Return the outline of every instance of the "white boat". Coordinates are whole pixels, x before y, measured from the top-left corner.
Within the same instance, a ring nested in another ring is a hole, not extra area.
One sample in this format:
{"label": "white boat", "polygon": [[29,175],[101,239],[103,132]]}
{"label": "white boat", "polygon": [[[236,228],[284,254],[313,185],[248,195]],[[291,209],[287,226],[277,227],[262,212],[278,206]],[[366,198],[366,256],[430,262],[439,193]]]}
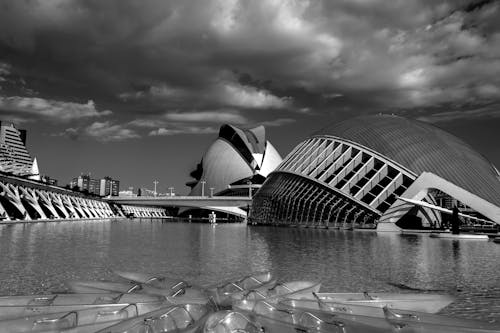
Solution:
{"label": "white boat", "polygon": [[222,307],[230,307],[233,299],[240,299],[251,290],[259,289],[269,289],[276,285],[276,281],[270,272],[261,272],[259,273],[255,273],[244,277],[229,279],[226,281],[211,287],[206,287],[207,291],[215,300],[218,305]]}
{"label": "white boat", "polygon": [[183,333],[200,331],[207,318],[213,309],[205,305],[195,304],[183,304],[164,308],[156,310],[140,316],[125,320],[115,325],[106,328],[96,333],[136,333],[147,332],[155,333],[170,332]]}
{"label": "white boat", "polygon": [[134,304],[117,306],[97,307],[79,310],[72,310],[63,312],[36,314],[13,319],[0,320],[0,332],[12,333],[23,332],[54,331],[65,330],[79,326],[92,325],[98,324],[102,327],[111,326],[125,319],[128,319],[140,315],[139,310]]}
{"label": "white boat", "polygon": [[134,283],[103,281],[80,281],[72,280],[65,283],[72,292],[81,293],[110,293],[114,292],[125,293],[135,293],[153,295],[157,295],[167,297],[180,297],[196,299],[207,298],[204,291],[196,288],[186,288],[183,283],[176,288],[159,288],[143,283]]}
{"label": "white boat", "polygon": [[453,302],[457,299],[451,295],[415,293],[310,293],[297,297],[294,295],[289,296],[290,299],[319,301],[327,303],[342,303],[347,305],[351,304],[382,308],[386,306],[390,308],[423,312],[432,313],[436,313]]}
{"label": "white boat", "polygon": [[[35,306],[31,305],[25,306],[21,305],[17,306],[0,306],[0,321],[3,320],[36,315],[43,314],[59,313],[77,311],[97,308],[102,309],[106,309],[106,311],[119,310],[131,304],[118,303],[116,304],[84,304],[62,305],[45,305]],[[162,302],[133,303],[134,306],[140,314],[152,311],[163,306],[172,305],[167,301],[160,301]]]}
{"label": "white boat", "polygon": [[[233,332],[248,333],[266,332],[277,333],[304,332],[326,333],[337,332],[362,333],[368,332],[373,333],[382,333],[387,332],[386,327],[381,328],[346,320],[339,320],[331,315],[320,314],[316,315],[306,311],[295,310],[293,311],[282,311],[265,302],[259,301],[259,307],[252,312],[237,309],[230,311],[219,311],[209,316],[203,329],[203,333],[235,333]],[[267,304],[268,308],[264,308],[263,304]]]}
{"label": "white boat", "polygon": [[[500,325],[496,323],[491,323],[475,320],[449,317],[433,314],[384,308],[373,307],[357,305],[334,303],[325,303],[320,301],[287,299],[279,302],[277,308],[286,313],[292,313],[296,311],[308,312],[321,318],[327,314],[341,322],[353,322],[367,325],[375,329],[381,329],[385,332],[423,332],[428,333],[441,332],[452,332],[456,333],[465,332],[484,332],[499,332]],[[258,305],[254,308],[258,309],[261,305]],[[369,328],[366,332],[373,332]]]}
{"label": "white boat", "polygon": [[295,295],[295,297],[299,297],[319,291],[321,283],[306,281],[290,281],[292,282],[278,283],[274,284],[272,287],[264,286],[247,291],[242,294],[235,295],[233,298],[233,302],[241,301],[242,300],[253,301],[265,299],[271,302],[277,302],[277,300],[283,297],[287,297],[291,295]]}
{"label": "white boat", "polygon": [[73,293],[75,294],[68,293],[66,294],[55,294],[33,295],[7,296],[0,296],[0,307],[7,306],[38,306],[61,305],[76,305],[80,304],[85,305],[112,304],[123,304],[155,302],[163,301],[165,298],[162,296],[158,296],[142,294],[112,293],[94,294],[96,293]]}
{"label": "white boat", "polygon": [[434,238],[452,239],[456,239],[481,240],[487,240],[489,239],[488,235],[476,234],[462,233],[458,234],[446,233],[432,233],[428,236]]}

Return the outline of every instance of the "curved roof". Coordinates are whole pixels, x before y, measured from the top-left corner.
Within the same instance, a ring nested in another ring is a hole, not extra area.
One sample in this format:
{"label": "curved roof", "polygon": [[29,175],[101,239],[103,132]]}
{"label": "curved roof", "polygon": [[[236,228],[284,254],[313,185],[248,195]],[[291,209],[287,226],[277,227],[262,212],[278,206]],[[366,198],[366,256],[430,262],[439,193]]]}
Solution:
{"label": "curved roof", "polygon": [[432,125],[418,121],[391,115],[374,115],[357,117],[338,123],[330,125],[315,133],[314,136],[329,135],[334,136],[352,141],[375,151],[419,175],[423,172],[431,172],[496,205],[500,205],[500,178],[493,165],[470,146],[458,138]]}
{"label": "curved roof", "polygon": [[222,125],[219,132],[219,136],[216,140],[208,149],[204,155],[201,162],[197,165],[195,170],[189,174],[195,179],[185,184],[192,188],[190,195],[201,195],[202,189],[201,180],[205,180],[205,195],[210,187],[214,188],[216,194],[227,189],[227,186],[236,182],[252,178],[256,175],[260,175],[262,179],[277,167],[282,160],[281,156],[265,138],[265,129],[262,125],[249,129],[243,129],[230,125]]}
{"label": "curved roof", "polygon": [[[226,141],[218,138],[209,148],[205,154],[202,162],[203,166],[203,172],[201,179],[205,179],[206,183],[204,186],[205,195],[209,193],[209,188],[214,187],[214,193],[216,193],[226,189],[228,185],[238,180],[249,177],[254,176],[254,171],[250,166],[232,146]],[[189,195],[202,195],[202,186],[199,181],[193,188]]]}

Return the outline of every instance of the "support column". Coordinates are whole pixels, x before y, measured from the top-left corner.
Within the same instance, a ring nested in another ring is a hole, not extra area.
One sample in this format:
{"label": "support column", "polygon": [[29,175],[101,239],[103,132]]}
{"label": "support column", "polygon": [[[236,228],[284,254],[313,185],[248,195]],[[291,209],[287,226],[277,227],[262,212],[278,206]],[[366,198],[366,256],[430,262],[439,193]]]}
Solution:
{"label": "support column", "polygon": [[36,193],[38,197],[40,206],[42,206],[46,208],[50,212],[51,216],[48,217],[50,218],[60,218],[59,214],[58,213],[54,207],[50,198],[47,192],[40,190],[35,190]]}
{"label": "support column", "polygon": [[48,196],[52,201],[52,203],[55,207],[59,209],[59,210],[62,214],[61,218],[69,218],[71,217],[71,213],[67,210],[63,201],[63,199],[64,195],[55,193],[50,193],[49,191]]}
{"label": "support column", "polygon": [[20,198],[25,200],[25,202],[35,210],[38,215],[37,217],[33,216],[33,220],[40,219],[47,219],[46,215],[43,211],[38,202],[38,199],[34,190],[20,186],[18,186],[19,191],[21,192],[20,197]]}
{"label": "support column", "polygon": [[15,186],[11,184],[5,184],[2,182],[0,182],[0,191],[1,189],[0,195],[4,196],[15,208],[19,213],[22,217],[22,220],[31,220],[31,218],[28,213],[21,201],[18,188]]}

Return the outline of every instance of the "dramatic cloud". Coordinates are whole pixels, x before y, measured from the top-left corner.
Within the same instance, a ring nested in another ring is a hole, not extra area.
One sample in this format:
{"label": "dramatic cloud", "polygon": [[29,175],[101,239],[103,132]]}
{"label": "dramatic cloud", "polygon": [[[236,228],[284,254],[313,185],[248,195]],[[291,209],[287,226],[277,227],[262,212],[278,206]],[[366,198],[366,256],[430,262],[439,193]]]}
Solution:
{"label": "dramatic cloud", "polygon": [[139,138],[140,137],[137,133],[130,129],[124,127],[120,125],[114,125],[108,121],[103,122],[95,122],[91,124],[91,125],[84,129],[84,134],[90,137],[94,138],[99,141],[105,142],[112,141],[121,141],[129,139]]}
{"label": "dramatic cloud", "polygon": [[8,64],[0,62],[0,83],[6,81],[6,75],[7,77],[10,73],[10,67],[12,67]]}
{"label": "dramatic cloud", "polygon": [[289,97],[279,98],[264,90],[259,90],[254,87],[245,86],[226,83],[217,87],[217,92],[220,102],[226,105],[245,108],[282,108],[286,107],[290,99]]}
{"label": "dramatic cloud", "polygon": [[4,112],[13,116],[23,118],[30,117],[43,118],[59,122],[66,122],[77,119],[97,117],[109,115],[113,112],[108,110],[100,111],[97,110],[93,101],[89,100],[86,104],[82,104],[71,102],[67,102],[52,100],[47,100],[42,98],[26,97],[20,97],[16,96],[10,97],[4,97],[0,96],[0,111]]}
{"label": "dramatic cloud", "polygon": [[465,110],[436,113],[426,116],[421,116],[417,119],[419,120],[434,123],[442,122],[446,122],[454,120],[465,119],[471,119],[494,118],[500,118],[500,105],[496,105],[493,107],[486,107],[473,110]]}
{"label": "dramatic cloud", "polygon": [[179,125],[172,128],[159,128],[148,133],[149,136],[166,136],[182,134],[212,134],[218,132],[218,128],[207,126],[209,127],[187,126]]}
{"label": "dramatic cloud", "polygon": [[295,119],[291,118],[278,118],[278,119],[266,121],[261,122],[259,125],[262,125],[266,127],[277,127],[292,123],[296,121]]}
{"label": "dramatic cloud", "polygon": [[248,120],[244,117],[237,113],[221,110],[216,111],[195,112],[183,113],[169,113],[165,115],[165,119],[167,120],[179,122],[201,122],[220,123],[243,124],[248,123]]}
{"label": "dramatic cloud", "polygon": [[[227,108],[238,109],[242,117],[249,118],[257,110],[265,110],[268,122],[278,117],[276,112],[292,111],[295,117],[315,117],[329,115],[333,112],[354,113],[416,111],[415,116],[423,108],[431,108],[438,112],[448,109],[459,111],[479,108],[499,101],[500,77],[500,4],[494,1],[434,0],[381,1],[271,0],[253,1],[231,0],[184,1],[126,0],[117,1],[79,0],[28,1],[6,0],[0,12],[0,81],[11,75],[26,82],[2,88],[3,104],[8,98],[19,99],[36,91],[41,99],[29,101],[34,109],[43,99],[52,102],[62,96],[71,96],[71,100],[87,100],[90,96],[100,104],[103,100],[115,113],[116,121],[124,123],[142,117],[163,119],[165,111],[192,117],[192,110],[203,112]],[[89,105],[86,113],[98,116],[106,112]],[[68,120],[85,111],[71,111]]]}

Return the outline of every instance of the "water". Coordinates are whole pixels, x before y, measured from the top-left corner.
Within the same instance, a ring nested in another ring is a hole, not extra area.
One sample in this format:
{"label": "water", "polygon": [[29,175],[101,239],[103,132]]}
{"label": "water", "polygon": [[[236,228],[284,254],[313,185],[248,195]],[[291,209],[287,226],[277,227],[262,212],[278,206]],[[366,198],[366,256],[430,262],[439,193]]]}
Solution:
{"label": "water", "polygon": [[9,295],[53,292],[65,290],[64,281],[71,279],[116,279],[111,270],[141,271],[161,275],[174,275],[197,284],[208,284],[253,271],[270,270],[282,280],[322,280],[324,291],[377,291],[408,292],[402,286],[425,290],[437,290],[455,295],[458,300],[442,311],[443,314],[500,322],[500,245],[492,242],[478,241],[432,239],[425,235],[411,236],[388,233],[382,234],[373,232],[261,227],[250,227],[240,224],[210,226],[206,224],[168,223],[146,221],[38,223],[0,226],[0,294]]}

